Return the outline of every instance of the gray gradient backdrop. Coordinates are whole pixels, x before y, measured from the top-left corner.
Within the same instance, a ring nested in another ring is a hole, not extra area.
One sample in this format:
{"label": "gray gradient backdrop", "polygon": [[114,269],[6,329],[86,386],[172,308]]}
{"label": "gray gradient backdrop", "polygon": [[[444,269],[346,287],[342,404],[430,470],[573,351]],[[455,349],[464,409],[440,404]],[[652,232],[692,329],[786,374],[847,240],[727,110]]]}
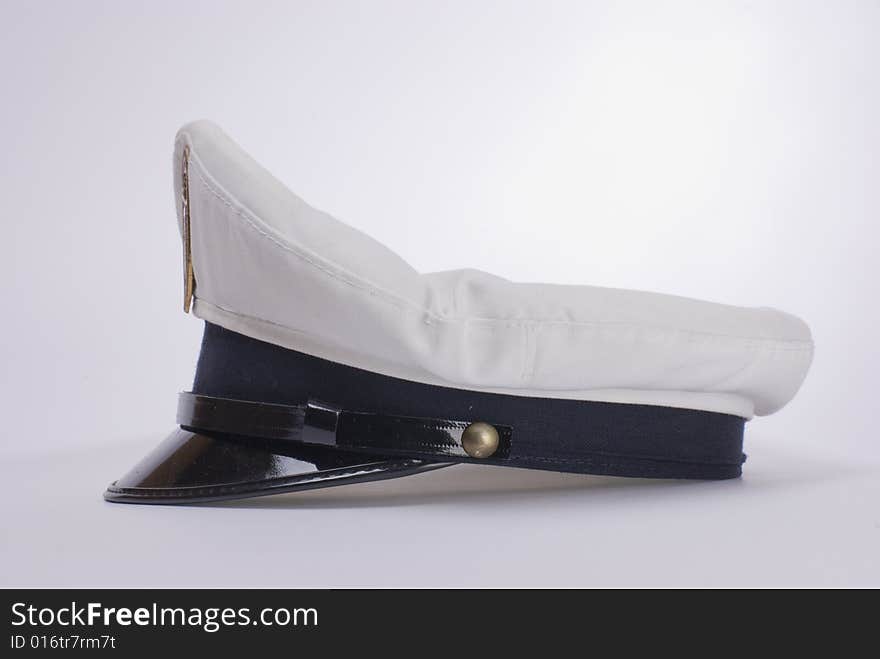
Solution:
{"label": "gray gradient backdrop", "polygon": [[[0,2],[0,184],[3,194],[0,272],[4,306],[0,359],[3,507],[0,584],[153,585],[880,585],[880,447],[877,436],[878,216],[880,209],[880,2],[9,2]],[[461,467],[393,483],[209,508],[158,509],[114,507],[100,501],[101,490],[171,428],[177,391],[189,387],[202,324],[180,311],[180,256],[171,185],[171,141],[182,122],[212,118],[306,200],[385,242],[421,271],[475,266],[513,279],[648,289],[736,304],[777,306],[808,320],[817,345],[814,366],[798,398],[780,413],[748,425],[746,478],[733,483],[655,483]],[[449,575],[427,575],[409,560],[449,556]],[[274,562],[302,567],[278,574]]]}

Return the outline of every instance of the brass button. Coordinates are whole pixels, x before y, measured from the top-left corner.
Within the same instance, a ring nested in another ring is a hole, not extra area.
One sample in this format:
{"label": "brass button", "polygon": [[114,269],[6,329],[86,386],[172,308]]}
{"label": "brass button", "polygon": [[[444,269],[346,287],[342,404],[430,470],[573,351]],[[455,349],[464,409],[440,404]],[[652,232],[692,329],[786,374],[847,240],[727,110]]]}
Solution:
{"label": "brass button", "polygon": [[475,458],[487,458],[494,454],[499,445],[499,434],[496,428],[490,424],[483,422],[474,422],[467,426],[462,433],[461,442],[464,449],[468,456]]}

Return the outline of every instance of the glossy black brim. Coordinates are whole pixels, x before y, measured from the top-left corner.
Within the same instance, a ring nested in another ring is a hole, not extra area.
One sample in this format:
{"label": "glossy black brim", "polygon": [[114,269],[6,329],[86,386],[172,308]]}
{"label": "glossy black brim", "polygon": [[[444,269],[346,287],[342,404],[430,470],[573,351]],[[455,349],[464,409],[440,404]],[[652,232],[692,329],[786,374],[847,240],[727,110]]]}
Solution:
{"label": "glossy black brim", "polygon": [[123,477],[110,485],[103,496],[109,502],[149,504],[181,504],[244,498],[314,489],[401,477],[440,468],[451,464],[406,458],[368,455],[324,446],[203,434],[178,428]]}

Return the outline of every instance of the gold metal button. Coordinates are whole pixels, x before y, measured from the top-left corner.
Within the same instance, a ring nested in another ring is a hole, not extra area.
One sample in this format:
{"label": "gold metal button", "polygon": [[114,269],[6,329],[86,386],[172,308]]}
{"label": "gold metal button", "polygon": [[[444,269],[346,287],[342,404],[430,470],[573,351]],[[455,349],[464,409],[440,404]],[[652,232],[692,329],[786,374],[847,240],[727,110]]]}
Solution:
{"label": "gold metal button", "polygon": [[490,424],[483,422],[474,422],[467,426],[462,433],[461,442],[464,449],[468,456],[475,458],[487,458],[494,454],[499,445],[499,434],[496,428]]}

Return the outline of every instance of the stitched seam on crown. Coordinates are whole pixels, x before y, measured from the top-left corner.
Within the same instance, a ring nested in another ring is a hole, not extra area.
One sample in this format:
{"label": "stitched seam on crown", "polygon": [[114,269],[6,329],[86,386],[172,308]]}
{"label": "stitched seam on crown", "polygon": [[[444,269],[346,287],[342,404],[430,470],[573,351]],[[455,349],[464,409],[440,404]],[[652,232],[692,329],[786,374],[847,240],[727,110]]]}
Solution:
{"label": "stitched seam on crown", "polygon": [[[260,226],[220,190],[216,189],[201,173],[200,169],[210,176],[201,161],[197,157],[192,159],[198,166],[194,171],[206,190],[224,204],[236,215],[245,221],[246,225],[263,237],[281,249],[292,254],[327,275],[357,289],[364,290],[375,295],[380,295],[389,302],[399,307],[408,306],[413,310],[433,315],[430,311],[422,310],[411,302],[395,296],[386,290],[375,287],[360,279],[345,277],[343,273],[317,261],[313,256],[305,253],[301,250],[283,242]],[[191,157],[195,155],[191,150]]]}
{"label": "stitched seam on crown", "polygon": [[535,367],[537,348],[537,335],[539,324],[533,323],[524,326],[525,341],[523,362],[523,366],[521,374],[521,380],[526,383],[530,382],[533,379]]}
{"label": "stitched seam on crown", "polygon": [[246,212],[208,181],[199,170],[210,176],[196,154],[191,150],[191,158],[198,168],[191,167],[206,190],[245,222],[247,226],[279,248],[292,254],[330,277],[356,289],[367,291],[375,297],[379,297],[402,311],[409,311],[431,319],[422,321],[427,323],[437,321],[448,324],[478,323],[483,324],[494,324],[510,327],[525,325],[590,327],[599,329],[607,327],[627,327],[639,330],[659,331],[684,335],[687,343],[695,343],[701,338],[717,338],[740,342],[751,348],[767,347],[773,352],[811,352],[814,347],[813,341],[778,339],[763,337],[745,337],[702,331],[618,321],[579,321],[573,320],[476,317],[470,318],[447,318],[358,278],[347,278],[343,273],[317,261],[315,257],[281,240],[258,225]]}

